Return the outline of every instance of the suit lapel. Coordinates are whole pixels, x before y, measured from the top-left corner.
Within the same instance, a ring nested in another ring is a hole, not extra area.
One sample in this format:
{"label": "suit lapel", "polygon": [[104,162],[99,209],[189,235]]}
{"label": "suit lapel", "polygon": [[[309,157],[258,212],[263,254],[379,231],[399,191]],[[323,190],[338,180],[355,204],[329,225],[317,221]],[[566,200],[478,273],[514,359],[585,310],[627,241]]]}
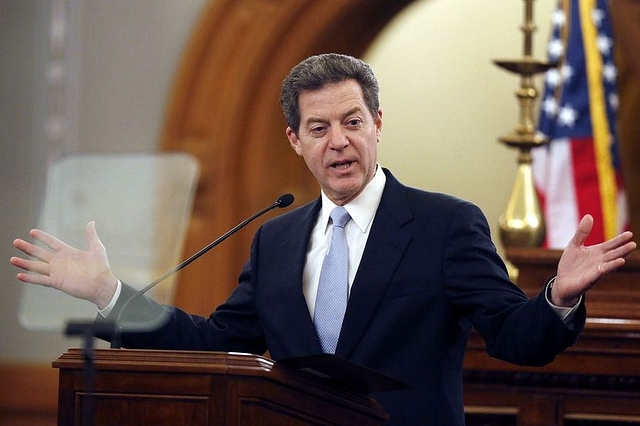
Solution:
{"label": "suit lapel", "polygon": [[282,324],[291,329],[285,334],[294,337],[296,348],[300,348],[302,352],[300,355],[318,353],[322,351],[312,319],[310,315],[302,289],[302,279],[309,239],[319,211],[322,203],[319,198],[315,203],[311,203],[307,206],[302,207],[303,211],[299,219],[292,224],[287,237],[283,239],[282,246],[278,247],[279,258],[286,259],[286,265],[281,265],[282,277],[281,282],[284,287],[283,298],[279,306],[283,307],[282,316],[287,320]]}
{"label": "suit lapel", "polygon": [[347,358],[353,350],[366,330],[378,306],[412,236],[410,231],[406,225],[412,218],[405,195],[404,187],[387,170],[387,183],[369,235],[362,259],[353,284],[336,352],[337,355]]}

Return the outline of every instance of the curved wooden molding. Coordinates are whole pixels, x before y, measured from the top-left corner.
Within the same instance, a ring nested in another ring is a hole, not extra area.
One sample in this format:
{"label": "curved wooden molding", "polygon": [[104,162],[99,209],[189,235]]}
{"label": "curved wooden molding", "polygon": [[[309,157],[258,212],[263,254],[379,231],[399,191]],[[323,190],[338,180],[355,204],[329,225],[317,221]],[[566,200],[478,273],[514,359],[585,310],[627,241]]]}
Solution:
{"label": "curved wooden molding", "polygon": [[[318,187],[303,162],[290,147],[284,133],[286,125],[279,104],[279,93],[282,80],[296,63],[310,55],[323,52],[339,52],[360,56],[384,26],[412,0],[214,0],[207,7],[185,53],[169,103],[161,149],[189,152],[200,160],[201,177],[185,249],[186,254],[192,254],[251,214],[274,201],[281,193],[290,192],[296,196],[296,206],[317,197]],[[237,282],[237,276],[245,259],[256,224],[236,235],[181,273],[175,303],[188,311],[205,315],[224,300]]]}

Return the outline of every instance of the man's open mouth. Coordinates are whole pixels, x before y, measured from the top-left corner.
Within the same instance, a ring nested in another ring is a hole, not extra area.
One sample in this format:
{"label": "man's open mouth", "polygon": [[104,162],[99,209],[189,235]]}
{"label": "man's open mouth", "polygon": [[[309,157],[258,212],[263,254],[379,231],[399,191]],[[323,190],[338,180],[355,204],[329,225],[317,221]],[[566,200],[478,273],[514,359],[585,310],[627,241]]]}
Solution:
{"label": "man's open mouth", "polygon": [[347,169],[354,163],[351,161],[346,162],[336,163],[331,166],[332,167],[339,170]]}

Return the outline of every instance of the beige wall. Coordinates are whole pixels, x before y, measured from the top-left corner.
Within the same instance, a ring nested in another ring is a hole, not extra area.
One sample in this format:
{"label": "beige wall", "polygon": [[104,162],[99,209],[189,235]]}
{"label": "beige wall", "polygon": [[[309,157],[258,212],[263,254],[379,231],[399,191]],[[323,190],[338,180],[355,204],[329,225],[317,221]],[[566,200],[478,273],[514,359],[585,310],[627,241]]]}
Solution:
{"label": "beige wall", "polygon": [[[364,58],[372,64],[381,82],[384,126],[380,163],[393,169],[405,183],[431,190],[448,192],[473,201],[484,210],[492,227],[507,200],[515,170],[515,154],[495,141],[498,136],[512,130],[518,117],[514,92],[520,82],[491,64],[491,58],[520,57],[523,1],[485,0],[423,0],[406,9],[385,31]],[[73,54],[77,75],[74,96],[73,139],[65,141],[61,151],[151,151],[157,146],[168,91],[183,48],[205,0],[174,1],[170,0],[73,0],[78,44]],[[42,130],[47,101],[44,74],[50,1],[2,2],[0,20],[3,65],[0,74],[3,84],[0,94],[3,126],[10,130],[1,132],[1,192],[3,200],[0,257],[6,266],[0,269],[1,296],[0,301],[0,360],[50,361],[68,346],[78,345],[55,334],[24,331],[16,320],[21,286],[14,278],[16,271],[6,261],[13,253],[11,239],[24,235],[37,219],[38,203],[42,196],[47,155],[52,151]],[[536,38],[538,56],[542,55],[553,0],[536,1],[536,17],[541,28]]]}
{"label": "beige wall", "polygon": [[[405,183],[431,190],[449,193],[469,200],[479,205],[485,213],[493,230],[497,232],[497,218],[505,207],[511,190],[516,169],[516,153],[496,141],[499,136],[511,132],[517,123],[518,105],[513,92],[519,87],[519,78],[493,65],[492,59],[517,59],[522,57],[522,34],[519,27],[523,20],[524,1],[485,0],[479,1],[444,0],[418,1],[403,12],[386,30],[368,52],[367,58],[376,71],[381,83],[384,126],[380,151],[381,162],[395,171]],[[535,3],[534,18],[540,28],[533,39],[536,57],[544,59],[550,16],[556,1],[540,0]],[[494,231],[494,240],[499,244],[498,234]]]}

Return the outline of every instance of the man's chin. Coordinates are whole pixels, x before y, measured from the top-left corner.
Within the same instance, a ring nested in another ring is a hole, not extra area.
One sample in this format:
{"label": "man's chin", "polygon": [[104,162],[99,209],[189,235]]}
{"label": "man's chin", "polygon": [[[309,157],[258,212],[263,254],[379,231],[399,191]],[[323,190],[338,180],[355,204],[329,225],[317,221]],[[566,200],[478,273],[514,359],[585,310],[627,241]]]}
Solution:
{"label": "man's chin", "polygon": [[362,185],[360,185],[360,181],[357,183],[353,182],[353,183],[345,186],[345,182],[341,182],[341,185],[333,185],[330,191],[325,191],[326,195],[332,194],[330,197],[334,203],[339,204],[338,201],[342,204],[346,203],[357,197],[362,190]]}

